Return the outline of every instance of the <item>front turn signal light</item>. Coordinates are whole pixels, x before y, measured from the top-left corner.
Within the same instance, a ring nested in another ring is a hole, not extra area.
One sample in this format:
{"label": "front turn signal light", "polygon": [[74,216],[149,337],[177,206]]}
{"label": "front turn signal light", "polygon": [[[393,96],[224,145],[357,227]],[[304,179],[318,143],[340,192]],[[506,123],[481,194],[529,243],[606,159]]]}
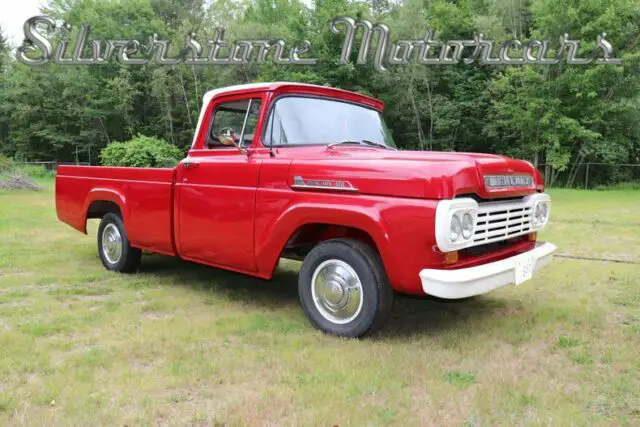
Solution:
{"label": "front turn signal light", "polygon": [[528,239],[528,241],[536,241],[537,239],[537,232],[532,232],[527,235]]}
{"label": "front turn signal light", "polygon": [[458,262],[458,251],[451,251],[453,252],[449,252],[445,253],[444,262],[448,265],[454,264]]}

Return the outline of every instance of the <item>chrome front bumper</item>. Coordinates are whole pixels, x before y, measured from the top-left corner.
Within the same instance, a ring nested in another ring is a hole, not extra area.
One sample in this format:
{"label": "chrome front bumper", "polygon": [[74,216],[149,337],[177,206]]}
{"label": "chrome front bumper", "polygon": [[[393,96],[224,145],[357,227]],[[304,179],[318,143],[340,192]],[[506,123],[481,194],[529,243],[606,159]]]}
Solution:
{"label": "chrome front bumper", "polygon": [[532,250],[498,261],[478,266],[453,270],[424,269],[419,272],[423,289],[426,294],[445,299],[458,299],[483,294],[500,287],[514,283],[519,284],[531,278],[532,273],[550,262],[557,247],[550,243],[540,243]]}

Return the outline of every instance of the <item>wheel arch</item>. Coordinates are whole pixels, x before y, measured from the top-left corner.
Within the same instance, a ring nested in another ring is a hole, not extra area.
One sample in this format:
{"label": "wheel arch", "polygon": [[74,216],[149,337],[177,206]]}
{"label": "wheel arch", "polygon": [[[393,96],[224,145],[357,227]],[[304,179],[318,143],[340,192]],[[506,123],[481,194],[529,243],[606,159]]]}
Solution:
{"label": "wheel arch", "polygon": [[108,213],[113,213],[118,215],[125,224],[127,223],[125,205],[125,197],[117,191],[109,189],[94,189],[89,194],[83,210],[84,214],[83,221],[83,233],[87,233],[86,229],[88,220],[91,219],[101,218]]}
{"label": "wheel arch", "polygon": [[389,238],[384,226],[376,214],[362,209],[347,207],[336,208],[332,206],[307,204],[291,207],[272,223],[272,227],[265,227],[256,237],[256,257],[258,268],[264,275],[271,277],[277,265],[279,259],[285,255],[290,255],[290,249],[299,244],[307,247],[303,252],[312,248],[319,243],[333,238],[346,237],[357,239],[367,244],[380,254],[384,261],[387,250]]}
{"label": "wheel arch", "polygon": [[[285,244],[282,253],[299,248],[303,251],[311,249],[320,243],[329,240],[339,238],[351,238],[362,242],[372,247],[375,251],[379,253],[379,249],[377,244],[373,238],[368,232],[361,228],[339,224],[323,222],[324,223],[304,223],[292,232]],[[291,252],[292,255],[296,252]]]}

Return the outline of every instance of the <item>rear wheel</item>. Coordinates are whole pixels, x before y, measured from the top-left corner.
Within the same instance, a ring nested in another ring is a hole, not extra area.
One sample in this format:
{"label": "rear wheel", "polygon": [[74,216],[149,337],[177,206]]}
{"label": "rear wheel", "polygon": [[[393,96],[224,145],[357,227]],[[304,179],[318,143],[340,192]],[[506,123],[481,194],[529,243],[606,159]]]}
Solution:
{"label": "rear wheel", "polygon": [[393,292],[388,282],[380,256],[369,246],[355,239],[334,239],[319,243],[305,258],[299,276],[299,294],[302,307],[309,320],[320,330],[333,335],[349,337],[360,337],[374,332],[384,324],[392,306]]}
{"label": "rear wheel", "polygon": [[110,270],[120,272],[135,272],[140,265],[142,250],[130,246],[122,219],[117,215],[113,213],[108,213],[103,216],[98,229],[97,240],[98,251],[102,262],[105,267]]}

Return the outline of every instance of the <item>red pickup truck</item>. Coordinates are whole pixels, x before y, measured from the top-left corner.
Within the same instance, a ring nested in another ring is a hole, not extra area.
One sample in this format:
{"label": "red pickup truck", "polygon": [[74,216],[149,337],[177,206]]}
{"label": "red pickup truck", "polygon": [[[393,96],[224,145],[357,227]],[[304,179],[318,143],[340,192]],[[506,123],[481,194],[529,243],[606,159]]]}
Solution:
{"label": "red pickup truck", "polygon": [[327,333],[357,338],[380,328],[391,308],[394,292],[457,299],[482,294],[504,285],[520,283],[532,277],[533,272],[550,261],[556,246],[537,241],[537,234],[548,222],[551,205],[539,172],[531,163],[488,154],[398,151],[382,116],[383,103],[370,97],[334,88],[295,83],[281,82],[234,86],[206,92],[190,152],[175,169],[77,166],[58,166],[56,181],[56,207],[59,220],[86,234],[87,219],[101,218],[97,236],[98,253],[106,269],[133,273],[140,263],[142,249],[270,280],[280,258],[303,260],[299,276],[299,296],[303,310],[313,325]]}

